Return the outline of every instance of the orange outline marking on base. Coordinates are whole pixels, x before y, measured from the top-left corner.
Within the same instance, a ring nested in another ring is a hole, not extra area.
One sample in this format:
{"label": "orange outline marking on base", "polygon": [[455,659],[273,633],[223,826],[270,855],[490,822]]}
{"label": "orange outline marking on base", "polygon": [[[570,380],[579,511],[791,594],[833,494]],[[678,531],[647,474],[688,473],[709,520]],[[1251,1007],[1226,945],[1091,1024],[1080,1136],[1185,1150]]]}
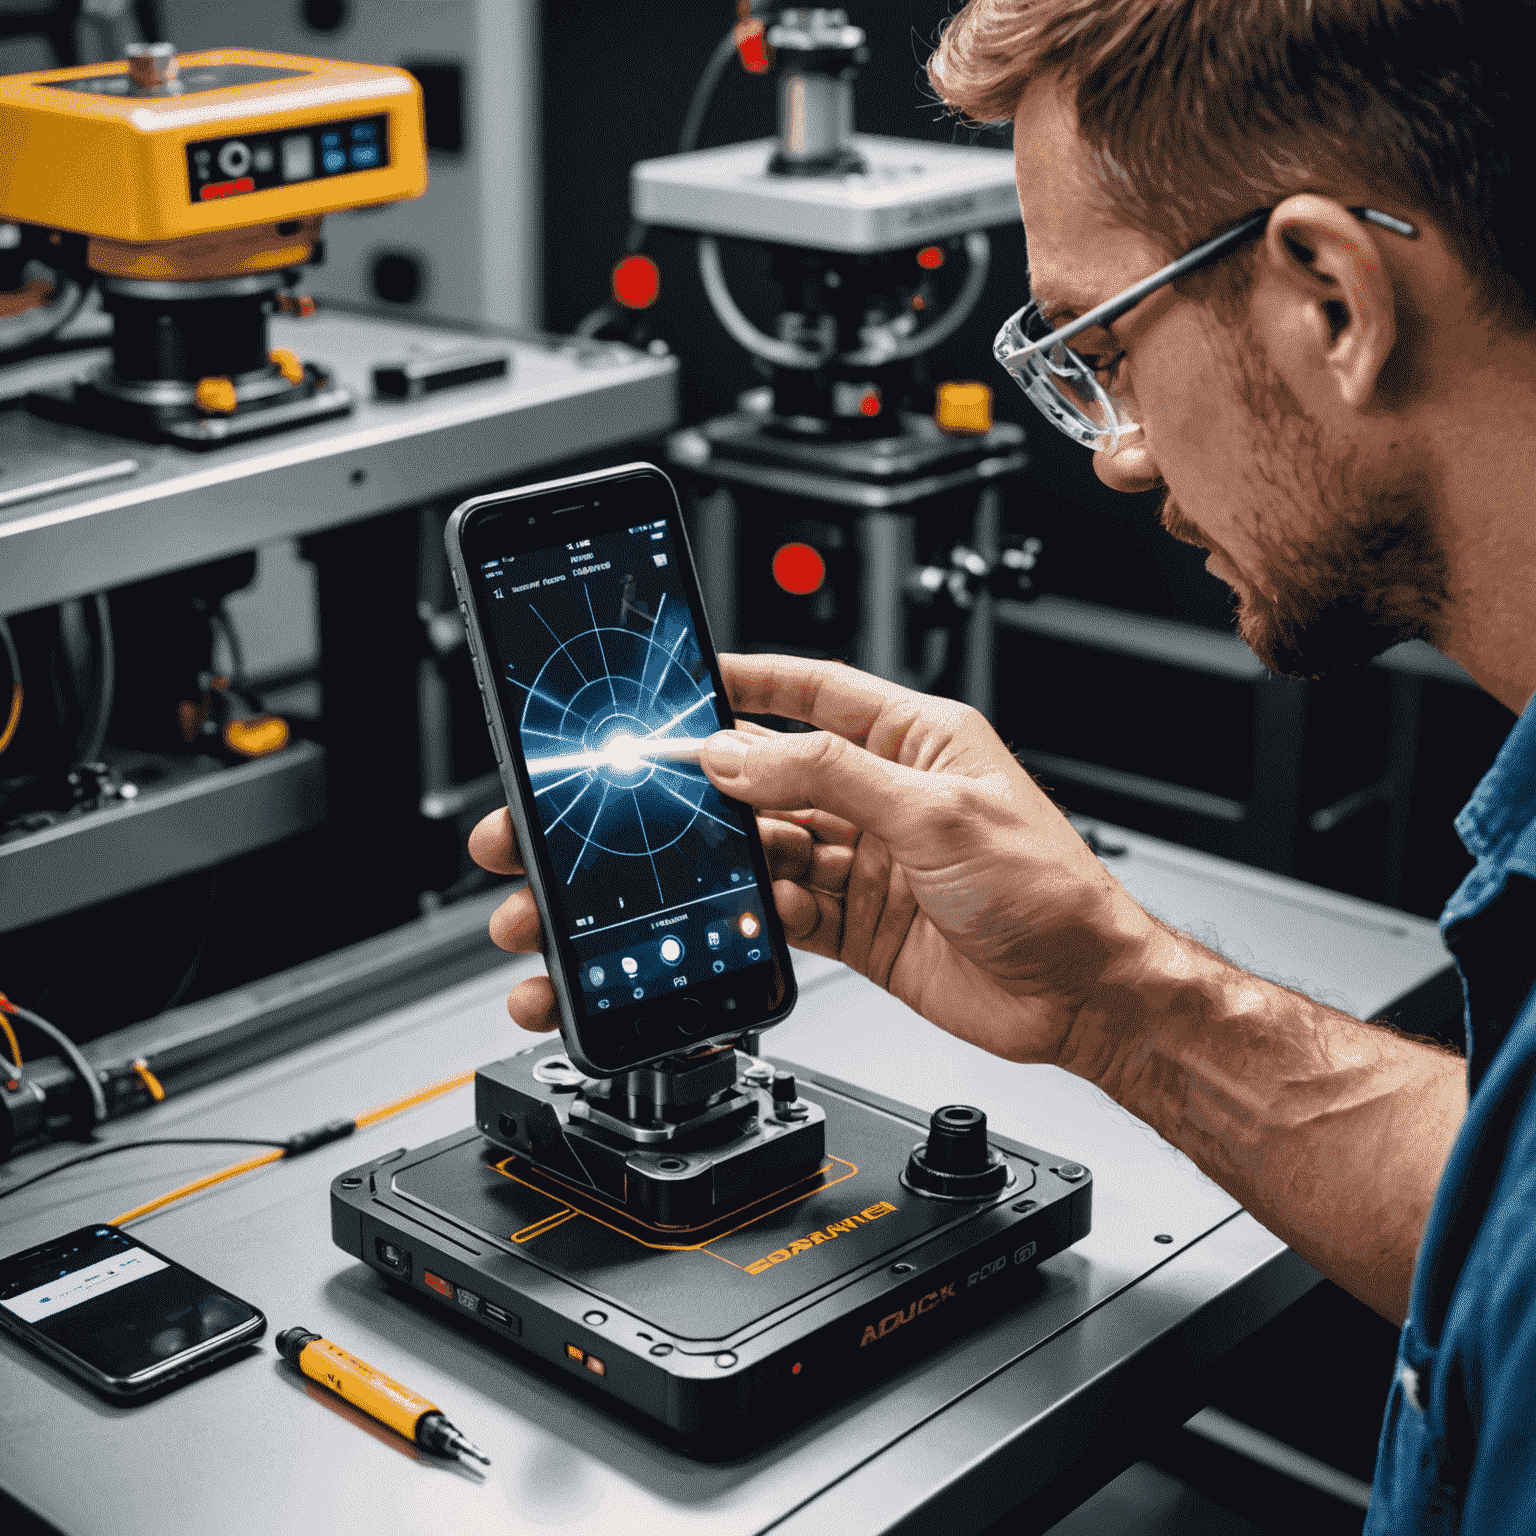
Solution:
{"label": "orange outline marking on base", "polygon": [[[859,1171],[856,1165],[828,1153],[829,1162],[818,1171],[823,1174],[829,1171],[832,1164],[840,1164],[848,1171],[772,1208],[756,1212],[740,1223],[726,1231],[715,1233],[698,1243],[657,1243],[649,1242],[579,1207],[564,1213],[581,1215],[647,1248],[658,1251],[689,1252],[708,1251],[708,1244],[725,1238],[767,1216],[809,1198],[813,1194],[832,1187],[856,1175]],[[516,1153],[510,1155],[499,1162],[486,1166],[509,1180],[551,1199],[559,1198],[531,1183],[507,1171],[506,1164],[518,1160]],[[533,1225],[538,1231],[525,1227],[521,1233],[514,1236],[513,1241],[528,1240],[523,1234],[536,1235],[551,1228],[556,1218],[551,1217]],[[645,1225],[628,1216],[617,1208],[583,1190],[584,1198],[593,1200],[604,1208],[621,1215],[641,1226]],[[647,1229],[654,1231],[661,1230],[653,1227]],[[710,1254],[714,1257],[721,1258],[719,1254]],[[731,1260],[721,1259],[731,1265]],[[695,1228],[679,1230],[702,1230]],[[740,1270],[742,1266],[732,1265]],[[728,1216],[719,1219],[728,1220]]]}
{"label": "orange outline marking on base", "polygon": [[514,1243],[523,1244],[554,1228],[578,1212],[570,1208],[562,1209],[512,1234],[509,1240]]}

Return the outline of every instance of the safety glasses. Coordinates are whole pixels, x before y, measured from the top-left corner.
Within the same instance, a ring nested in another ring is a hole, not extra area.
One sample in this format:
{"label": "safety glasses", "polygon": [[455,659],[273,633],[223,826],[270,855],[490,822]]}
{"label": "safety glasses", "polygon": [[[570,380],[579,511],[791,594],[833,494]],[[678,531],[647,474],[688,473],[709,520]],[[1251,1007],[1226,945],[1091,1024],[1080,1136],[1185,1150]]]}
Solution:
{"label": "safety glasses", "polygon": [[[1128,404],[1111,393],[1119,352],[1105,360],[1084,358],[1067,343],[1086,332],[1111,324],[1159,288],[1227,254],[1264,229],[1273,210],[1266,209],[1247,216],[1231,228],[1196,247],[1109,300],[1053,331],[1043,319],[1036,302],[1027,303],[1004,323],[994,341],[994,355],[1047,420],[1077,442],[1097,451],[1115,452],[1123,440],[1141,429]],[[1417,238],[1416,226],[1372,208],[1350,207],[1351,214],[1406,238]]]}

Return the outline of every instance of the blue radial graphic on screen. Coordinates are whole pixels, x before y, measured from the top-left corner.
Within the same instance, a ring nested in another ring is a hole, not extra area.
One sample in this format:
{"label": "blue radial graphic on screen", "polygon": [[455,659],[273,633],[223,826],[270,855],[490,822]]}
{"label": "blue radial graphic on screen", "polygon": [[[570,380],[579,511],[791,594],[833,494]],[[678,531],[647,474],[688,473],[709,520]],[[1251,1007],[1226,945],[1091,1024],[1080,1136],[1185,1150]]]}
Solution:
{"label": "blue radial graphic on screen", "polygon": [[[567,885],[595,853],[650,859],[682,838],[701,815],[733,832],[737,829],[703,807],[714,790],[695,763],[667,759],[662,755],[716,729],[713,683],[707,671],[699,681],[692,674],[703,670],[690,624],[667,620],[664,597],[648,633],[597,624],[564,639],[531,607],[556,643],[530,687],[508,673],[508,679],[527,692],[519,725],[525,756],[546,837],[565,826],[580,844],[557,873]],[[669,900],[656,873],[658,898]]]}

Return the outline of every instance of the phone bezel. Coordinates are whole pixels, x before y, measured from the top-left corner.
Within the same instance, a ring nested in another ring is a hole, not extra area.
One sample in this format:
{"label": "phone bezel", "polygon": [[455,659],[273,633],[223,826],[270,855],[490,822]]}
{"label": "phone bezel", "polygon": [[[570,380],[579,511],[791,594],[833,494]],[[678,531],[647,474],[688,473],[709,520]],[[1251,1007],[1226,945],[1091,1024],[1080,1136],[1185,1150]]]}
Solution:
{"label": "phone bezel", "polygon": [[119,1398],[145,1395],[239,1347],[262,1338],[268,1323],[262,1310],[140,1239],[108,1222],[98,1221],[0,1258],[0,1277],[11,1263],[25,1259],[45,1249],[87,1239],[104,1230],[114,1233],[214,1292],[250,1310],[252,1317],[210,1340],[205,1340],[144,1370],[127,1376],[113,1375],[49,1337],[4,1307],[0,1307],[0,1327],[97,1391]]}
{"label": "phone bezel", "polygon": [[[772,898],[772,881],[753,815],[743,818],[769,944],[768,960],[600,1015],[587,1013],[579,980],[574,980],[578,962],[563,925],[554,923],[548,893],[555,883],[547,847],[533,811],[532,788],[516,733],[504,716],[500,694],[485,658],[493,654],[481,612],[482,595],[474,579],[480,551],[470,548],[496,517],[500,551],[546,549],[577,537],[599,536],[632,525],[636,514],[617,505],[594,512],[590,502],[621,491],[625,481],[650,480],[665,502],[678,559],[677,575],[694,616],[699,648],[713,679],[723,721],[734,722],[711,637],[681,509],[670,479],[653,464],[640,462],[474,498],[454,510],[445,532],[450,562],[511,815],[550,952],[546,957],[560,1012],[564,1042],[573,1062],[590,1076],[609,1077],[670,1055],[779,1023],[790,1014],[798,996],[788,947]],[[646,1037],[635,1036],[630,1049],[618,1049],[620,1031],[631,1032],[642,1019],[650,1026]],[[584,513],[580,525],[552,521]]]}

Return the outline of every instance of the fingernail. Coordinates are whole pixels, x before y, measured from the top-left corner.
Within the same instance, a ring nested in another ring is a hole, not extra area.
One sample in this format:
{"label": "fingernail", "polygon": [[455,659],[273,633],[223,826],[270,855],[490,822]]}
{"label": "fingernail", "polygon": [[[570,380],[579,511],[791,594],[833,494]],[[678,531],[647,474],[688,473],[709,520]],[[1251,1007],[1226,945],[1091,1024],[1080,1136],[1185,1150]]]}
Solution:
{"label": "fingernail", "polygon": [[709,768],[722,777],[738,777],[743,774],[748,745],[742,736],[732,731],[724,731],[715,734],[708,739],[701,750],[701,755]]}

